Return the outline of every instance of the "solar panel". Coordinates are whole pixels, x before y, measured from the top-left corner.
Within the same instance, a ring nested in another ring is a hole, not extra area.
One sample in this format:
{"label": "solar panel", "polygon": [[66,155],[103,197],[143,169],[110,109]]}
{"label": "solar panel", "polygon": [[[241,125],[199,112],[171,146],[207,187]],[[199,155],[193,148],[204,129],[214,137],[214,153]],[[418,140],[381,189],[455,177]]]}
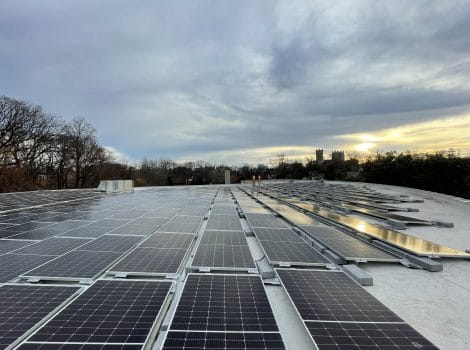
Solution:
{"label": "solar panel", "polygon": [[169,330],[195,331],[242,332],[277,332],[278,328],[260,276],[189,274]]}
{"label": "solar panel", "polygon": [[187,223],[169,222],[167,223],[158,229],[158,231],[164,232],[187,233],[197,233],[202,222],[202,219],[198,222],[191,223]]}
{"label": "solar panel", "polygon": [[21,232],[25,232],[37,229],[46,226],[50,225],[50,223],[39,222],[29,221],[28,219],[28,222],[20,224],[13,226],[12,226],[7,230],[20,233]]}
{"label": "solar panel", "polygon": [[157,275],[171,273],[177,273],[182,262],[187,253],[187,249],[171,249],[149,248],[142,248],[138,247],[131,252],[109,270],[113,272],[124,272],[136,275]]}
{"label": "solar panel", "polygon": [[364,349],[408,349],[437,350],[439,349],[406,323],[367,323],[305,322],[307,327],[317,346],[320,350],[339,349],[357,350]]}
{"label": "solar panel", "polygon": [[289,229],[267,228],[258,227],[253,229],[258,239],[262,241],[267,241],[290,242],[301,243],[305,244],[305,241],[300,238],[293,230]]}
{"label": "solar panel", "polygon": [[130,211],[121,211],[118,213],[114,215],[111,215],[110,218],[124,219],[129,220],[134,220],[140,217],[145,214],[149,213],[150,212],[146,210],[134,210]]}
{"label": "solar panel", "polygon": [[186,215],[204,217],[208,212],[208,207],[187,207],[185,208],[184,208],[177,214],[182,215]]}
{"label": "solar panel", "polygon": [[262,247],[271,263],[288,263],[300,265],[324,265],[329,263],[329,261],[319,253],[305,243],[282,242],[276,241],[260,241]]}
{"label": "solar panel", "polygon": [[3,255],[0,256],[0,283],[6,282],[18,277],[22,274],[38,266],[47,262],[53,258],[52,256],[30,255],[22,255],[11,253]]}
{"label": "solar panel", "polygon": [[194,234],[185,234],[183,233],[177,234],[162,232],[156,232],[151,235],[144,241],[139,245],[139,248],[145,247],[150,248],[176,248],[187,249],[193,241],[195,236]]}
{"label": "solar panel", "polygon": [[78,220],[67,220],[48,226],[48,228],[52,228],[52,229],[64,232],[84,226],[92,223],[92,221]]}
{"label": "solar panel", "polygon": [[215,231],[205,230],[201,240],[201,244],[213,244],[236,245],[247,245],[246,237],[243,232],[239,231]]}
{"label": "solar panel", "polygon": [[19,234],[17,233],[19,232],[14,232],[3,229],[4,230],[0,230],[0,239],[9,239],[14,236]]}
{"label": "solar panel", "polygon": [[9,236],[9,238],[14,239],[35,240],[41,240],[49,238],[59,234],[63,231],[51,229],[53,228],[43,227],[45,228],[40,228],[26,232],[19,233],[15,235],[11,236]]}
{"label": "solar panel", "polygon": [[[92,251],[88,251],[74,250],[51,261],[25,274],[25,276],[32,276],[44,278],[67,278],[71,279],[94,278],[123,254],[116,252]],[[52,257],[35,256],[38,257],[47,258],[48,261]],[[25,265],[22,261],[21,265]],[[32,268],[31,266],[28,270]]]}
{"label": "solar panel", "polygon": [[168,222],[169,223],[188,224],[196,224],[202,222],[203,218],[203,216],[198,216],[180,215],[178,214],[170,219]]}
{"label": "solar panel", "polygon": [[237,211],[235,206],[226,206],[214,205],[211,210],[211,215],[238,215]]}
{"label": "solar panel", "polygon": [[336,229],[322,226],[301,226],[301,228],[311,235],[314,238],[347,260],[364,259],[371,261],[398,261],[399,259],[390,254],[370,245],[344,233]]}
{"label": "solar panel", "polygon": [[283,221],[269,214],[262,214],[246,213],[245,215],[247,220],[252,227],[261,227],[282,228],[286,228],[287,226]]}
{"label": "solar panel", "polygon": [[24,343],[19,346],[16,350],[142,350],[142,345],[116,344],[74,344],[66,343],[68,344],[46,343]]}
{"label": "solar panel", "polygon": [[207,230],[222,230],[239,231],[243,230],[238,215],[214,215],[210,214],[206,227]]}
{"label": "solar panel", "polygon": [[200,267],[204,266],[209,267],[232,268],[256,268],[251,254],[248,245],[234,245],[212,244],[200,244],[194,257],[194,259],[191,265]]}
{"label": "solar panel", "polygon": [[178,208],[161,207],[149,213],[144,215],[143,217],[148,217],[153,218],[157,217],[168,218],[172,216],[177,213],[180,209]]}
{"label": "solar panel", "polygon": [[92,224],[95,226],[108,227],[112,228],[116,228],[120,226],[124,225],[130,222],[132,220],[120,219],[114,219],[108,218],[104,218],[100,220],[99,220]]}
{"label": "solar panel", "polygon": [[74,287],[44,286],[18,285],[4,285],[0,287],[0,348],[3,349],[18,342],[38,323],[73,295],[80,288]]}
{"label": "solar panel", "polygon": [[106,227],[102,227],[90,225],[89,226],[85,226],[72,230],[71,230],[59,235],[59,236],[64,237],[75,237],[92,238],[96,238],[103,235],[104,234],[109,232],[113,229],[112,228]]}
{"label": "solar panel", "polygon": [[196,332],[174,331],[170,331],[167,335],[163,350],[178,349],[178,350],[211,349],[219,349],[238,350],[253,349],[280,350],[285,349],[282,339],[279,333],[242,333],[238,332],[234,333],[210,332]]}
{"label": "solar panel", "polygon": [[402,322],[402,319],[380,302],[363,288],[343,273],[339,272],[306,270],[296,270],[276,269],[276,271],[293,302],[296,306],[301,316],[305,320],[337,321],[368,322]]}
{"label": "solar panel", "polygon": [[159,226],[168,220],[167,218],[162,218],[158,217],[154,218],[150,217],[141,217],[131,222],[130,225],[139,225],[155,227],[155,228]]}
{"label": "solar panel", "polygon": [[110,252],[126,252],[138,243],[143,237],[137,236],[126,236],[114,235],[108,234],[110,235],[104,235],[80,247],[80,250]]}
{"label": "solar panel", "polygon": [[108,232],[109,234],[116,235],[133,235],[146,236],[150,234],[155,231],[158,226],[139,225],[131,224],[127,224],[118,228]]}
{"label": "solar panel", "polygon": [[0,242],[0,255],[3,254],[14,251],[37,242],[37,241],[16,240],[9,240],[1,239]]}
{"label": "solar panel", "polygon": [[21,249],[14,252],[20,254],[30,254],[45,255],[58,256],[66,253],[84,244],[90,240],[88,239],[66,238],[49,238],[49,239],[33,244]]}
{"label": "solar panel", "polygon": [[118,344],[127,343],[144,345],[164,305],[173,283],[164,281],[128,281],[100,280],[95,283],[29,338],[28,342],[55,343],[79,343]]}

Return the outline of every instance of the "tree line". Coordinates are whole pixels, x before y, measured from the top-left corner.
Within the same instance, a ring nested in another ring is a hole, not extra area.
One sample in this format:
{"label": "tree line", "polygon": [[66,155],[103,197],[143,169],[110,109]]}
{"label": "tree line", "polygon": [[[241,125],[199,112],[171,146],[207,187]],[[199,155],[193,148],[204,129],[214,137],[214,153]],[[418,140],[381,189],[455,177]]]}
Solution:
{"label": "tree line", "polygon": [[465,198],[470,198],[470,158],[465,158],[459,157],[451,152],[447,154],[443,152],[439,152],[432,154],[409,154],[393,152],[389,152],[385,154],[378,154],[369,158],[364,164],[363,162],[359,180],[366,182],[387,184],[421,189],[453,195]]}
{"label": "tree line", "polygon": [[41,106],[3,96],[0,96],[0,192],[20,191],[42,189],[57,189],[90,187],[95,186],[99,178],[112,164],[112,158],[105,148],[99,145],[95,129],[83,118],[78,117],[69,122],[65,122],[59,117],[45,111]]}

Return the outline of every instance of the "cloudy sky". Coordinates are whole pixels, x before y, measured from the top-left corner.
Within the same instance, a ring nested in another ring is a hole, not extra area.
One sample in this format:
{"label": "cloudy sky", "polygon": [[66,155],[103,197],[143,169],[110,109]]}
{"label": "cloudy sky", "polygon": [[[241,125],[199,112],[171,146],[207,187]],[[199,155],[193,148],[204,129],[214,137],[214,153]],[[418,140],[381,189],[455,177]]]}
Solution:
{"label": "cloudy sky", "polygon": [[100,142],[114,151],[116,155],[135,161],[147,158],[171,158],[177,160],[204,160],[229,164],[268,162],[277,154],[284,153],[293,160],[313,155],[314,148],[345,149],[351,153],[396,150],[428,151],[455,148],[463,155],[470,155],[470,1],[312,1],[130,1],[1,0],[0,5],[0,94],[36,103],[67,120],[83,115],[97,130]]}

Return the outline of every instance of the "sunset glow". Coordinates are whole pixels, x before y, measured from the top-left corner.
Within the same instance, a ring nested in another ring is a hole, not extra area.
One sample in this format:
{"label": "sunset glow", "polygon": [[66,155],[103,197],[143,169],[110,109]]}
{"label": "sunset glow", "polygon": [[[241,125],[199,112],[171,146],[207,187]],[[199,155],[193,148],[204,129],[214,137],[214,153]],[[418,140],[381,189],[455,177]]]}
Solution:
{"label": "sunset glow", "polygon": [[418,123],[409,124],[393,128],[374,131],[368,131],[367,134],[362,133],[342,135],[338,138],[351,141],[352,142],[344,145],[345,150],[354,150],[360,152],[378,151],[383,152],[395,150],[398,151],[411,151],[426,152],[445,151],[451,149],[455,149],[462,156],[470,155],[470,115],[456,116]]}

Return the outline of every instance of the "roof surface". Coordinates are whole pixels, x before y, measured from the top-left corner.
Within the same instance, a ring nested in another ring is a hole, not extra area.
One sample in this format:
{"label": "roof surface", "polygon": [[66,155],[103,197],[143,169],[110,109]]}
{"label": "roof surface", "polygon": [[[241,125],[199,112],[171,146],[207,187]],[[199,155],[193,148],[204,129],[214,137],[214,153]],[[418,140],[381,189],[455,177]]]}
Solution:
{"label": "roof surface", "polygon": [[[470,248],[470,206],[466,201],[444,195],[406,188],[368,184],[300,182],[266,182],[259,186],[246,185],[142,188],[130,194],[106,195],[91,191],[48,191],[2,195],[0,218],[0,294],[10,301],[0,304],[4,316],[0,325],[0,347],[29,349],[67,346],[62,348],[84,348],[91,345],[105,349],[111,344],[131,349],[148,348],[210,348],[250,348],[255,347],[300,349],[327,348],[331,340],[337,348],[367,348],[360,345],[368,336],[356,338],[358,330],[350,331],[348,327],[360,327],[362,332],[382,335],[379,341],[397,341],[397,334],[407,334],[413,348],[419,348],[466,349],[470,347],[470,263],[465,250]],[[354,344],[340,346],[341,340],[330,335],[349,331]],[[457,257],[446,257],[444,248],[432,254],[422,253],[437,246],[463,253]],[[43,308],[25,325],[24,318],[39,304]],[[387,236],[370,236],[378,229]],[[410,326],[421,334],[410,335]],[[44,303],[43,298],[50,298],[54,302]],[[11,308],[12,303],[23,308]]]}

